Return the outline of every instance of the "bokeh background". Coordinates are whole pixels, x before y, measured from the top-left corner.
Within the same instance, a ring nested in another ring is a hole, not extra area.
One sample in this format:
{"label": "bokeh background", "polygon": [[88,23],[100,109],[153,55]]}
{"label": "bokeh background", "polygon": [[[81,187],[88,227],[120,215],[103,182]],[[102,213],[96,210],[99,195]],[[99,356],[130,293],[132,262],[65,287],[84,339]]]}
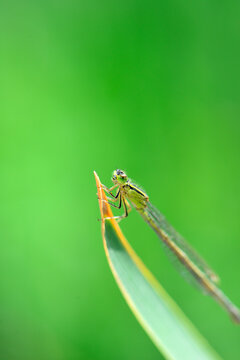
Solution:
{"label": "bokeh background", "polygon": [[[206,259],[220,275],[223,290],[240,307],[239,275],[240,271],[240,169],[239,165],[240,147],[240,82],[239,1],[199,1],[189,2],[174,0],[169,2],[124,0],[118,1],[1,1],[0,6],[0,190],[0,360],[76,360],[163,359],[140,326],[125,303],[110,272],[102,245],[97,198],[93,170],[97,172],[104,184],[109,185],[112,171],[121,167],[146,190],[152,202]],[[240,359],[240,328],[233,324],[226,313],[210,298],[203,295],[180,276],[164,254],[157,238],[134,210],[127,220],[122,222],[122,228],[129,241],[166,289],[216,350],[225,359]]]}

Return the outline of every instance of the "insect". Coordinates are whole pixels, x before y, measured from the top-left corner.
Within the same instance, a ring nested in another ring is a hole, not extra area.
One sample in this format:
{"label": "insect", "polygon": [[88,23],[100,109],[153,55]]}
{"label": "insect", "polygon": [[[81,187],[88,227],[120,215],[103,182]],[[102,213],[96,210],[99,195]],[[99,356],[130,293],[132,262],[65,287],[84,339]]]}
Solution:
{"label": "insect", "polygon": [[[218,277],[202,258],[188,245],[180,234],[170,225],[162,214],[150,203],[148,195],[130,180],[125,172],[119,169],[113,171],[112,180],[114,184],[110,189],[103,185],[103,189],[112,197],[108,199],[108,203],[112,206],[119,209],[123,206],[124,210],[124,215],[112,217],[119,221],[122,219],[127,217],[131,207],[128,201],[132,204],[142,217],[155,232],[160,239],[183,266],[197,283],[203,291],[213,297],[229,314],[235,322],[240,323],[240,311],[217,286]],[[118,189],[115,196],[112,191],[118,187]],[[112,219],[106,216],[105,220]]]}

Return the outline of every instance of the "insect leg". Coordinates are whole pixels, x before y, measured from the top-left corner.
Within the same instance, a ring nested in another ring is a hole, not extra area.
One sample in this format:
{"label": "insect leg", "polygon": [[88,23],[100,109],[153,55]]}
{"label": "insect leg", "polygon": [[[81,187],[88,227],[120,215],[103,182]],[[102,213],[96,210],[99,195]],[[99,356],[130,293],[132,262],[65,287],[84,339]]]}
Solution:
{"label": "insect leg", "polygon": [[119,190],[115,198],[116,199],[113,199],[107,198],[112,201],[117,201],[118,196],[119,198],[119,203],[120,204],[116,205],[109,201],[101,200],[107,202],[108,204],[116,208],[120,209],[121,207],[122,198],[120,192]]}
{"label": "insect leg", "polygon": [[121,199],[123,204],[124,210],[125,211],[123,215],[119,216],[110,217],[106,217],[105,220],[108,219],[115,219],[119,221],[122,219],[127,217],[128,216],[128,212],[125,200],[125,198],[121,196],[121,193],[120,195],[120,199]]}
{"label": "insect leg", "polygon": [[110,188],[108,188],[104,185],[102,183],[102,186],[103,190],[107,192],[109,194],[114,198],[117,198],[119,194],[119,191],[115,196],[112,192],[112,190],[113,190],[120,185],[116,184]]}
{"label": "insect leg", "polygon": [[128,209],[128,215],[129,213],[132,209],[132,207],[129,202],[125,199],[125,202]]}

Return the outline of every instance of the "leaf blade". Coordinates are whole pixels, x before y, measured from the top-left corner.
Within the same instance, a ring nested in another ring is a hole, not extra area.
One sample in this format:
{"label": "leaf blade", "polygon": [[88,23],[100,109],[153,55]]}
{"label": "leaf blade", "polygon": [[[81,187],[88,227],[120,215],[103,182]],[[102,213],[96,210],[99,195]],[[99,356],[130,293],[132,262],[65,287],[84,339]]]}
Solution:
{"label": "leaf blade", "polygon": [[129,306],[140,323],[157,347],[167,359],[183,360],[207,360],[220,359],[219,357],[202,336],[198,332],[187,318],[158,282],[136,254],[123,235],[119,226],[114,219],[107,220],[104,218],[113,216],[111,209],[106,201],[106,197],[97,174],[94,172],[98,190],[99,203],[102,220],[102,232],[105,251],[112,272],[119,287]]}

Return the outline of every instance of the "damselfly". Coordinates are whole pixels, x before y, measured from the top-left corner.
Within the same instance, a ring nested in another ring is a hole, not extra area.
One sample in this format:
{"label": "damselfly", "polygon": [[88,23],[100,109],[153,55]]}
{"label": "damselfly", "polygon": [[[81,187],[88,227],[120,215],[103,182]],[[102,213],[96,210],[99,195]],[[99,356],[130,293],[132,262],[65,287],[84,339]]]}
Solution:
{"label": "damselfly", "polygon": [[[112,196],[108,200],[109,204],[114,207],[120,209],[122,205],[124,209],[124,214],[120,216],[114,216],[113,218],[120,220],[127,217],[131,207],[127,200],[129,200],[142,217],[156,233],[161,240],[170,250],[178,260],[187,270],[205,292],[210,295],[224,308],[225,308],[235,322],[240,323],[240,311],[226,296],[216,285],[218,277],[214,272],[198,254],[189,246],[178,232],[168,223],[163,215],[150,203],[148,195],[132,182],[124,171],[118,169],[113,172],[112,179],[114,184],[110,189],[103,185],[103,189]],[[116,188],[118,188],[115,196],[112,191]],[[112,202],[118,202],[117,205]]]}

